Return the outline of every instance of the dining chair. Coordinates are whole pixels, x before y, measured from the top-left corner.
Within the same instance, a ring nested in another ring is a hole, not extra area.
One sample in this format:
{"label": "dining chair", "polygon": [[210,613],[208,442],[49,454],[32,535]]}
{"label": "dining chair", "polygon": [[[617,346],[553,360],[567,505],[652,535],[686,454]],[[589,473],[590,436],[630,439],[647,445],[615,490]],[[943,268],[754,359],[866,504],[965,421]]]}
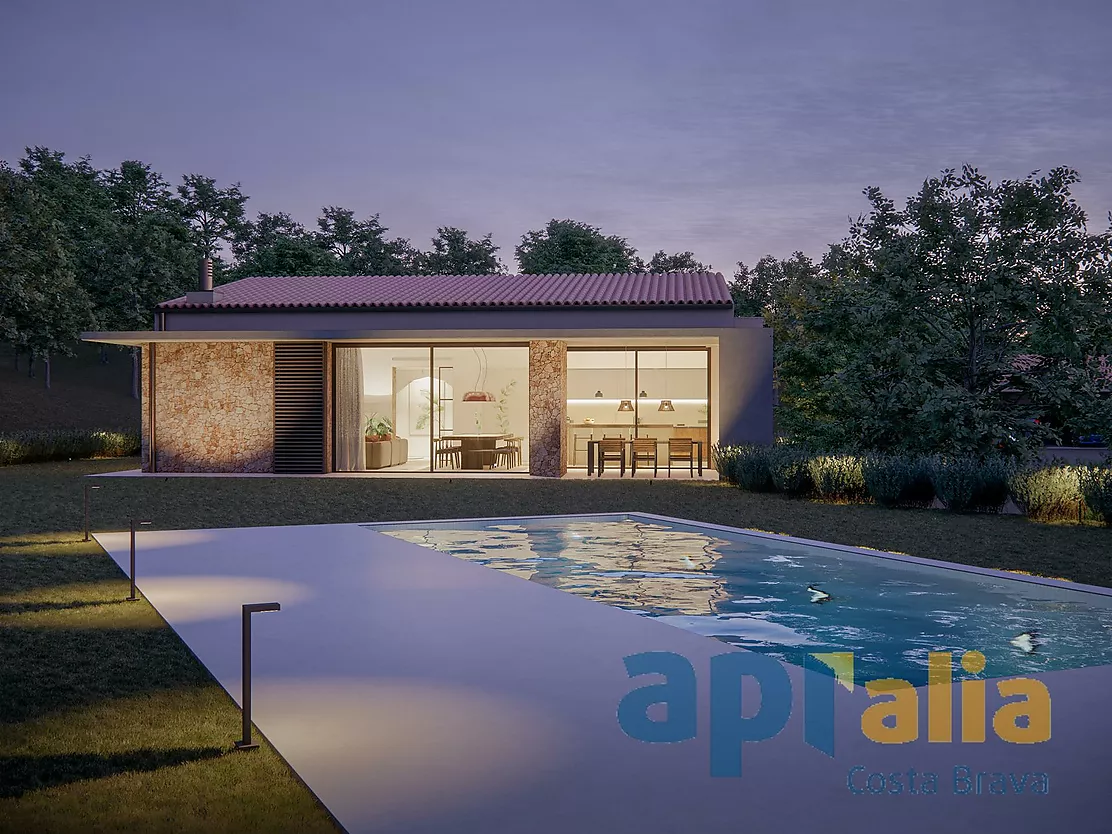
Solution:
{"label": "dining chair", "polygon": [[668,443],[668,477],[670,477],[673,462],[688,462],[690,474],[694,478],[694,467],[695,463],[694,450],[694,440],[690,438],[669,438]]}
{"label": "dining chair", "polygon": [[654,477],[658,474],[658,446],[655,438],[636,438],[631,441],[631,476],[635,478],[639,461],[652,464]]}
{"label": "dining chair", "polygon": [[433,440],[434,447],[435,463],[438,469],[442,464],[446,466],[451,465],[458,469],[462,467],[462,444],[453,442],[452,438],[437,438]]}
{"label": "dining chair", "polygon": [[598,470],[601,478],[607,461],[618,462],[620,466],[620,477],[624,476],[626,467],[625,446],[624,438],[605,438],[597,442],[598,454]]}
{"label": "dining chair", "polygon": [[496,447],[494,451],[494,467],[505,464],[506,468],[512,468],[520,465],[522,452],[522,437],[512,436],[504,437],[505,443]]}

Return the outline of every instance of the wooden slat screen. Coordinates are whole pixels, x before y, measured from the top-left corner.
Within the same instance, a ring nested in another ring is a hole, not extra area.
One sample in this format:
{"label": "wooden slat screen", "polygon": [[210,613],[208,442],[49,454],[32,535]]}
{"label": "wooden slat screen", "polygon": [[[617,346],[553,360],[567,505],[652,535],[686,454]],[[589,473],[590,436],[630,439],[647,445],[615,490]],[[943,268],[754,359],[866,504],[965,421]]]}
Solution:
{"label": "wooden slat screen", "polygon": [[312,342],[308,343],[275,343],[274,415],[274,472],[281,474],[308,474],[325,472],[325,343]]}

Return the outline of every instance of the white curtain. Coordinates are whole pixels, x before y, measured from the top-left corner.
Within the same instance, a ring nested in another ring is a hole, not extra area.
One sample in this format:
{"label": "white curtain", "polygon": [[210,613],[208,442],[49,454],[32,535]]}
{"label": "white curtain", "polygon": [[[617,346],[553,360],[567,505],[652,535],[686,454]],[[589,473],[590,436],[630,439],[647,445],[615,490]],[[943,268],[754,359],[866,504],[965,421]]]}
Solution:
{"label": "white curtain", "polygon": [[336,371],[336,413],[335,417],[336,449],[335,469],[339,471],[362,471],[366,469],[366,456],[362,421],[363,375],[360,348],[338,348],[335,353]]}

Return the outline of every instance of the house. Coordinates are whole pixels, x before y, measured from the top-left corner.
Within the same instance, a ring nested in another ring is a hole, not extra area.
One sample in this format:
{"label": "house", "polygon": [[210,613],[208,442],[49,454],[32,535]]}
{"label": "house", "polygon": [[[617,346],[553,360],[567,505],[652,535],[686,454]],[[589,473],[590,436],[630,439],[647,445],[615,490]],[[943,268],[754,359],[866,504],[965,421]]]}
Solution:
{"label": "house", "polygon": [[84,333],[83,340],[142,348],[142,467],[145,472],[301,473],[470,470],[515,471],[554,477],[589,463],[602,437],[656,439],[664,463],[669,438],[691,438],[706,464],[714,443],[771,443],[773,438],[772,334],[760,318],[735,318],[726,283],[721,273],[434,276],[252,277],[212,288],[211,271],[202,270],[201,290],[157,305],[153,331]]}

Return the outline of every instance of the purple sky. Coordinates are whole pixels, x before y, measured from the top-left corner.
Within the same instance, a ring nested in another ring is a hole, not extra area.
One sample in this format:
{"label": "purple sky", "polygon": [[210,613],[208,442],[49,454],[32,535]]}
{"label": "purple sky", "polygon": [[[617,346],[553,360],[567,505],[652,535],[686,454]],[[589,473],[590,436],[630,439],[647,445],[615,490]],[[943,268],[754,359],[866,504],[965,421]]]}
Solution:
{"label": "purple sky", "polygon": [[14,163],[27,145],[45,145],[108,168],[129,157],[147,162],[173,182],[189,171],[243,184],[249,213],[286,211],[311,227],[322,204],[342,205],[364,216],[377,212],[390,231],[426,249],[437,226],[452,225],[493,236],[510,268],[520,235],[554,217],[585,221],[627,238],[646,258],[656,249],[689,250],[729,276],[736,261],[801,249],[816,258],[847,231],[847,218],[866,210],[862,188],[877,184],[901,206],[926,177],[968,161],[996,181],[1063,164],[1079,170],[1083,181],[1075,192],[1095,231],[1105,228],[1112,203],[1112,47],[1112,4],[1104,0],[619,0],[404,0],[400,2],[180,2],[5,0],[0,36],[0,157]]}

